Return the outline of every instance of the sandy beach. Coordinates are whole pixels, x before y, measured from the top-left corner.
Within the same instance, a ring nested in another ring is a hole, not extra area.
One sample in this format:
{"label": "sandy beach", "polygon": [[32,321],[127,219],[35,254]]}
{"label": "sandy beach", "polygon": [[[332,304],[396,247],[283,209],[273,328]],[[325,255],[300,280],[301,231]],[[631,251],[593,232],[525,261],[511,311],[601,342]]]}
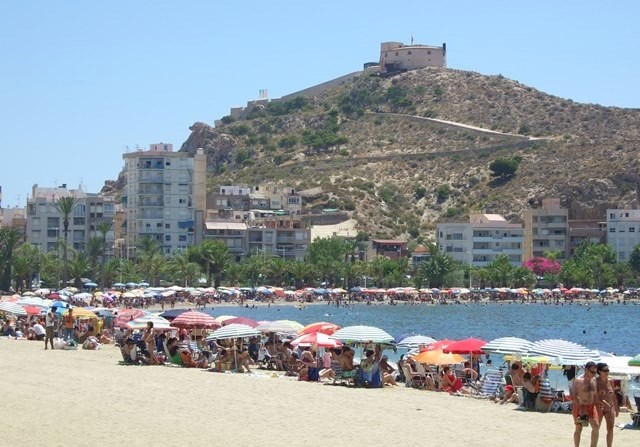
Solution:
{"label": "sandy beach", "polygon": [[[190,445],[217,445],[269,446],[318,444],[335,446],[409,444],[482,446],[510,444],[551,447],[571,445],[573,427],[569,414],[519,412],[512,406],[501,406],[487,401],[399,387],[371,390],[302,382],[283,377],[273,378],[266,374],[222,374],[175,367],[121,366],[119,349],[107,345],[98,351],[44,351],[42,343],[2,338],[0,342],[3,413],[2,445],[86,446],[126,444],[131,445],[157,445],[180,442]],[[640,441],[640,431],[615,429],[615,446],[636,446]],[[630,421],[629,414],[621,414],[618,423]],[[583,433],[583,445],[587,445],[587,434]]]}

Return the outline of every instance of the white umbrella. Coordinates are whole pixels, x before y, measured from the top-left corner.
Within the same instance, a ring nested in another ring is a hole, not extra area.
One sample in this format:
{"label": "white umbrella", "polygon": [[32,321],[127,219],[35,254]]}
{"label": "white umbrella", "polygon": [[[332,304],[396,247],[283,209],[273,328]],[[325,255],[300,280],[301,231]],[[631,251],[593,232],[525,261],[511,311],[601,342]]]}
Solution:
{"label": "white umbrella", "polygon": [[414,349],[420,347],[421,345],[425,346],[435,342],[436,340],[431,337],[419,335],[415,335],[413,336],[409,336],[404,338],[398,342],[397,347],[401,348]]}
{"label": "white umbrella", "polygon": [[221,327],[210,334],[206,337],[206,341],[222,339],[239,338],[251,337],[255,336],[260,335],[260,331],[257,330],[247,325],[243,324],[239,324],[231,324]]}
{"label": "white umbrella", "polygon": [[126,323],[126,327],[133,330],[139,330],[146,329],[147,325],[149,321],[153,322],[153,329],[162,330],[173,330],[177,329],[171,326],[170,325],[170,321],[162,317],[156,316],[144,316],[131,320]]}
{"label": "white umbrella", "polygon": [[483,351],[490,353],[503,354],[514,354],[530,352],[532,342],[522,338],[514,337],[501,337],[490,341],[483,347]]}
{"label": "white umbrella", "polygon": [[279,320],[277,321],[267,321],[262,323],[255,328],[257,331],[268,333],[268,332],[290,334],[296,334],[303,326],[298,323],[293,322],[286,320]]}
{"label": "white umbrella", "polygon": [[393,343],[393,337],[382,329],[369,326],[357,325],[359,326],[350,326],[340,329],[330,336],[330,338],[337,339],[346,342],[377,343],[384,343],[389,344]]}
{"label": "white umbrella", "polygon": [[581,366],[589,361],[600,362],[600,356],[598,352],[587,348],[581,345],[571,342],[559,339],[547,339],[534,342],[530,348],[528,353],[552,357],[556,357],[554,363],[565,365],[574,365]]}
{"label": "white umbrella", "polygon": [[26,315],[26,312],[22,306],[18,304],[11,302],[0,302],[0,311],[11,313],[15,315]]}

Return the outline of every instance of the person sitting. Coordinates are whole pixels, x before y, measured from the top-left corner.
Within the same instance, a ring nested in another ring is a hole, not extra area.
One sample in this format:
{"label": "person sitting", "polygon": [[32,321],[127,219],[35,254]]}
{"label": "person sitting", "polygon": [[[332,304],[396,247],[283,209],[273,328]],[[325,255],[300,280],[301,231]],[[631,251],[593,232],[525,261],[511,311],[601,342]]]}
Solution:
{"label": "person sitting", "polygon": [[379,362],[380,370],[383,376],[383,385],[396,386],[398,385],[394,377],[395,370],[388,362],[388,355],[383,355]]}
{"label": "person sitting", "polygon": [[99,340],[100,343],[103,344],[109,344],[113,343],[113,339],[110,337],[109,332],[107,329],[104,329],[101,334]]}
{"label": "person sitting", "polygon": [[512,385],[516,389],[523,386],[523,382],[522,371],[520,364],[515,362],[511,364],[509,373],[506,375],[505,379],[508,385]]}
{"label": "person sitting", "polygon": [[464,384],[460,378],[456,378],[455,374],[451,370],[451,369],[447,364],[443,369],[441,380],[441,389],[452,394],[467,394],[467,392],[464,388]]}
{"label": "person sitting", "polygon": [[464,383],[468,384],[472,384],[476,382],[479,376],[476,370],[471,367],[471,363],[467,361],[463,365]]}
{"label": "person sitting", "polygon": [[242,347],[241,352],[237,358],[237,363],[238,367],[237,372],[242,372],[251,373],[250,366],[255,364],[249,352],[248,347]]}
{"label": "person sitting", "polygon": [[536,401],[538,394],[536,386],[532,380],[531,373],[527,372],[523,374],[523,404],[525,409],[530,410],[535,409]]}
{"label": "person sitting", "polygon": [[501,404],[510,403],[514,403],[518,404],[519,400],[518,396],[513,385],[506,385],[505,387],[503,396],[500,398],[496,397],[494,402]]}
{"label": "person sitting", "polygon": [[182,361],[182,365],[185,367],[201,368],[205,368],[209,365],[206,357],[201,357],[196,355],[188,350],[180,350],[180,357]]}
{"label": "person sitting", "polygon": [[361,361],[356,380],[356,384],[367,387],[376,388],[383,386],[381,378],[379,362],[380,358],[380,352],[369,349],[365,351],[365,359]]}

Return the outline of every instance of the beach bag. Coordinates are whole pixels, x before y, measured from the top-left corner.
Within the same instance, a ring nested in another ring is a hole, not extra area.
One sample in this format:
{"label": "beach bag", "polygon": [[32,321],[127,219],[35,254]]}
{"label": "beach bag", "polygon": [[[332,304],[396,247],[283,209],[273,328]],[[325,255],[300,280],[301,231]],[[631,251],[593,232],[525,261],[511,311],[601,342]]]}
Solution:
{"label": "beach bag", "polygon": [[64,349],[65,345],[66,347],[66,342],[61,338],[57,338],[57,337],[53,339],[54,349]]}
{"label": "beach bag", "polygon": [[63,349],[68,350],[76,350],[77,348],[77,343],[73,340],[69,340],[65,345]]}

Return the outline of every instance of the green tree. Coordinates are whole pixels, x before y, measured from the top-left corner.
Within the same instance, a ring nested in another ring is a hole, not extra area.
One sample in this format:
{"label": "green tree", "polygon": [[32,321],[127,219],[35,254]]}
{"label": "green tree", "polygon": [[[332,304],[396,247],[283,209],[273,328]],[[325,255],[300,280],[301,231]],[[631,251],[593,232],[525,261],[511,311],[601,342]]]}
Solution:
{"label": "green tree", "polygon": [[219,241],[215,241],[207,240],[202,243],[200,247],[201,252],[201,256],[205,263],[208,283],[211,284],[212,275],[214,279],[214,287],[219,287],[221,283],[222,275],[224,271],[229,264],[231,259],[227,245]]}
{"label": "green tree", "polygon": [[629,264],[634,273],[638,274],[640,271],[640,244],[634,247],[630,255],[629,262]]}
{"label": "green tree", "polygon": [[515,268],[510,262],[507,255],[497,255],[493,261],[488,264],[486,268],[489,272],[491,281],[495,287],[508,287],[512,285],[513,275]]}
{"label": "green tree", "polygon": [[66,286],[68,278],[68,252],[69,244],[68,246],[69,220],[70,216],[78,202],[77,198],[71,197],[60,197],[55,204],[56,209],[62,214],[63,220],[64,243],[63,248],[63,273],[62,277],[64,286]]}
{"label": "green tree", "polygon": [[90,263],[88,258],[85,252],[80,252],[74,251],[73,256],[69,265],[69,273],[74,283],[74,287],[78,288],[82,288],[82,283],[81,278],[86,277],[90,269]]}
{"label": "green tree", "polygon": [[104,288],[104,282],[102,282],[102,277],[104,273],[104,268],[107,261],[107,236],[110,231],[112,227],[112,223],[107,221],[102,221],[97,224],[96,229],[100,234],[102,241],[102,248],[101,271],[101,284]]}
{"label": "green tree", "polygon": [[514,158],[510,159],[502,158],[498,158],[489,165],[489,169],[492,171],[491,175],[495,177],[506,179],[513,177],[516,173],[519,165],[519,162]]}
{"label": "green tree", "polygon": [[10,288],[13,277],[12,278],[13,271],[15,251],[20,242],[20,237],[18,232],[13,228],[0,228],[0,290],[8,291]]}

